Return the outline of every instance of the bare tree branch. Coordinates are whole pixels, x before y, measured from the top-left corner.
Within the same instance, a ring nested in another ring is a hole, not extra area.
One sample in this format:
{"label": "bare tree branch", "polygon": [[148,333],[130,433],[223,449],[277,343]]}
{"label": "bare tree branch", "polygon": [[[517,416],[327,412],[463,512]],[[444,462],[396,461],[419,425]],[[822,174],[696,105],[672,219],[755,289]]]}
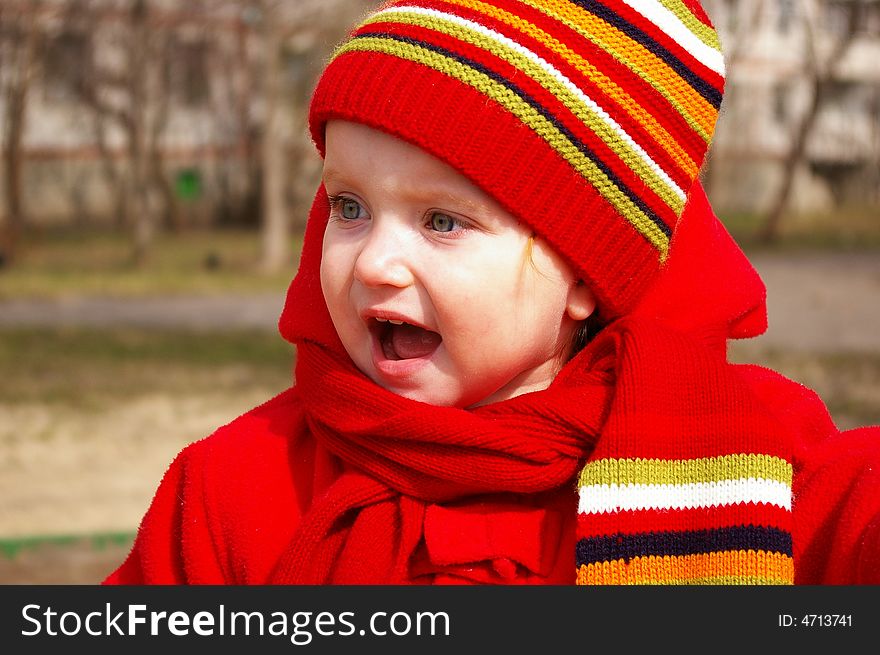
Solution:
{"label": "bare tree branch", "polygon": [[5,193],[5,206],[0,214],[0,266],[7,265],[13,261],[16,256],[22,231],[26,222],[26,212],[23,185],[23,140],[26,128],[29,93],[36,73],[37,53],[43,42],[38,23],[39,1],[30,0],[16,11],[10,8],[0,8],[0,22],[5,28],[8,42],[2,45],[9,57],[7,82],[3,90],[6,117],[3,136],[3,149]]}
{"label": "bare tree branch", "polygon": [[788,208],[796,175],[804,160],[806,149],[830,85],[838,76],[841,63],[854,40],[865,9],[864,0],[854,0],[842,6],[847,7],[847,23],[843,32],[833,44],[829,52],[823,56],[819,49],[818,28],[821,21],[817,0],[804,0],[803,26],[805,31],[807,73],[809,80],[810,99],[806,108],[795,128],[790,149],[783,163],[783,176],[775,197],[771,204],[757,238],[764,243],[777,242],[780,236],[782,219]]}

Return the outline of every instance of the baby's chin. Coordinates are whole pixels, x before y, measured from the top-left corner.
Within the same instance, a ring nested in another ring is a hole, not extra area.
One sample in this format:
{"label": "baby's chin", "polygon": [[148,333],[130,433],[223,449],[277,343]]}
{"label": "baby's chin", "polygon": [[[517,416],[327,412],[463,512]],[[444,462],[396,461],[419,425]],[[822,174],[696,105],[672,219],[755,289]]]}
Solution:
{"label": "baby's chin", "polygon": [[378,386],[406,399],[438,407],[447,407],[463,409],[470,409],[491,402],[491,391],[474,390],[466,394],[463,390],[453,387],[444,386],[443,382],[439,381],[428,388],[424,386],[406,387],[399,387],[395,385],[388,385],[374,375],[367,373],[365,374]]}
{"label": "baby's chin", "polygon": [[445,378],[441,371],[432,371],[436,375],[427,381],[415,382],[410,386],[390,384],[384,380],[374,371],[357,367],[378,386],[399,396],[418,402],[439,407],[447,407],[463,409],[475,409],[479,407],[511,399],[520,395],[546,389],[551,380],[525,380],[520,377],[494,385],[484,384],[479,387],[465,388],[455,382]]}

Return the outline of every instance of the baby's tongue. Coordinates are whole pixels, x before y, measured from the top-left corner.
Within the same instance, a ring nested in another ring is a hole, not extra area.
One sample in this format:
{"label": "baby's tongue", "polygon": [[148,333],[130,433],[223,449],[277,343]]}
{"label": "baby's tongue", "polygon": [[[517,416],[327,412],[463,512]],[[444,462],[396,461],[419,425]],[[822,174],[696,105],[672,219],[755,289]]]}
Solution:
{"label": "baby's tongue", "polygon": [[408,359],[422,357],[430,354],[438,347],[443,338],[437,333],[405,323],[392,326],[390,341],[394,352],[399,359]]}

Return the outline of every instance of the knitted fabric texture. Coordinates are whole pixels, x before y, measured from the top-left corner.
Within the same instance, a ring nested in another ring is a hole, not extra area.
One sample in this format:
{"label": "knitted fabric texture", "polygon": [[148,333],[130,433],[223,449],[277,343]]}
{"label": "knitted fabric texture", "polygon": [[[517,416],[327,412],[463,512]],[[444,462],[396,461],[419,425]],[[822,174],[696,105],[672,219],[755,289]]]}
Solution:
{"label": "knitted fabric texture", "polygon": [[388,3],[367,18],[337,50],[319,82],[311,107],[310,125],[314,141],[323,153],[324,125],[331,118],[344,118],[370,125],[415,144],[462,172],[564,255],[591,286],[607,319],[628,312],[656,277],[668,256],[670,240],[710,143],[722,99],[724,66],[716,31],[696,0],[492,0],[400,0]]}

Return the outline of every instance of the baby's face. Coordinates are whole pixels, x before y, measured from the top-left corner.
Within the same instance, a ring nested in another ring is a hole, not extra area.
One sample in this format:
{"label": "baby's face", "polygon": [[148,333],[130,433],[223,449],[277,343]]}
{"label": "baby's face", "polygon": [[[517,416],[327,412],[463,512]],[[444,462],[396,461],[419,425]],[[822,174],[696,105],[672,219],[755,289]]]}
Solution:
{"label": "baby's face", "polygon": [[585,285],[578,285],[569,266],[537,238],[529,254],[531,231],[454,169],[419,148],[363,125],[334,120],[327,125],[323,180],[331,202],[331,214],[324,236],[321,269],[322,290],[333,322],[343,344],[356,366],[377,384],[404,397],[437,405],[465,407],[488,403],[547,387],[565,358],[573,331],[595,306]]}

